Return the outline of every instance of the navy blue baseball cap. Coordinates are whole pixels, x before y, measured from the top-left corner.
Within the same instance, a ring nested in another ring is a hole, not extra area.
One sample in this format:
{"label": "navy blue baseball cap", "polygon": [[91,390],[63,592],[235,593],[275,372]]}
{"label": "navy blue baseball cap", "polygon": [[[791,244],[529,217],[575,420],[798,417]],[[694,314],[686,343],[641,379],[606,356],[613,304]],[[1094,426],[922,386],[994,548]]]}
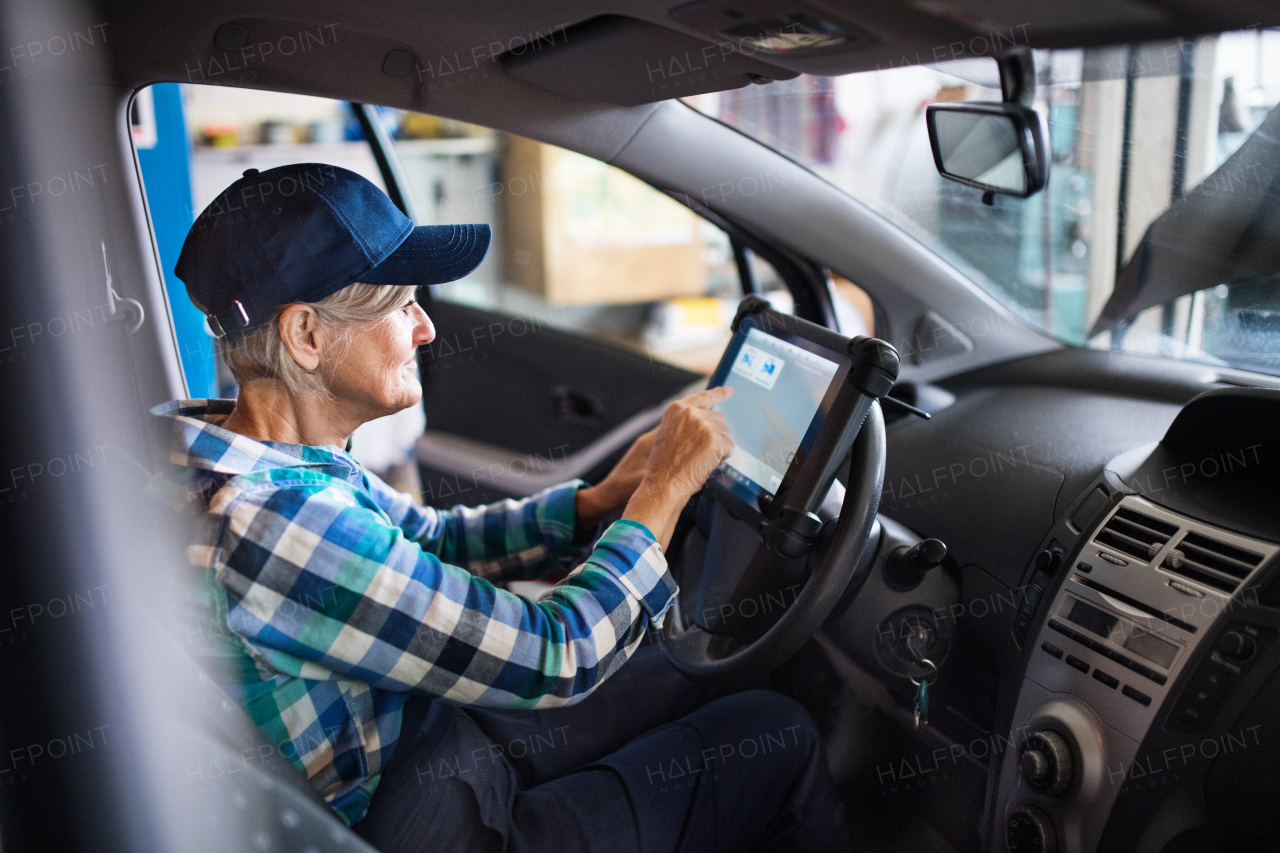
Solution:
{"label": "navy blue baseball cap", "polygon": [[316,302],[355,282],[394,285],[428,285],[457,280],[474,270],[485,256],[491,240],[490,227],[483,224],[415,226],[376,185],[349,170],[326,164],[301,163],[260,171],[251,168],[225,190],[194,220],[174,270],[206,317],[213,335],[236,337],[268,323],[277,307],[296,302]]}

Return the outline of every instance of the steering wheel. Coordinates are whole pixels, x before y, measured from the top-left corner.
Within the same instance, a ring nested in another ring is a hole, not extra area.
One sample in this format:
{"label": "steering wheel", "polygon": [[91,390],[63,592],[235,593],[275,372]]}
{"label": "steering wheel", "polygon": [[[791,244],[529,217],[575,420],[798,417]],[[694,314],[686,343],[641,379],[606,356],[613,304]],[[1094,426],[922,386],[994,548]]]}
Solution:
{"label": "steering wheel", "polygon": [[[816,632],[845,594],[857,594],[870,571],[871,561],[862,559],[875,520],[884,479],[886,444],[883,416],[878,403],[872,405],[852,446],[850,472],[837,519],[828,521],[809,556],[788,561],[769,552],[754,531],[719,507],[711,523],[697,588],[698,606],[688,627],[679,626],[676,619],[668,618],[659,634],[659,643],[674,666],[689,677],[702,680],[729,678],[748,671],[768,673],[796,653]],[[800,588],[781,615],[771,622],[774,591],[791,579],[797,582],[784,589]],[[710,499],[705,486],[701,501]]]}

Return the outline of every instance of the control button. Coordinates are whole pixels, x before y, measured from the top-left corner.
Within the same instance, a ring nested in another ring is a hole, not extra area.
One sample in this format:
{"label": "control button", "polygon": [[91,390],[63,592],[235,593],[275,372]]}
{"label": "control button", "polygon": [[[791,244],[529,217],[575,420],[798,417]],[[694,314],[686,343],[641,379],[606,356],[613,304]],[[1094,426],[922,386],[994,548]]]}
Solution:
{"label": "control button", "polygon": [[1150,672],[1149,668],[1132,660],[1126,662],[1127,668],[1145,677],[1149,677],[1148,675]]}
{"label": "control button", "polygon": [[1037,605],[1043,594],[1044,590],[1039,584],[1032,584],[1028,589],[1021,604],[1014,623],[1014,631],[1019,640],[1025,639],[1033,620]]}
{"label": "control button", "polygon": [[1249,635],[1237,630],[1227,630],[1219,639],[1216,645],[1218,650],[1229,659],[1235,662],[1242,663],[1251,659],[1257,651],[1256,641]]}
{"label": "control button", "polygon": [[1198,590],[1174,580],[1169,580],[1168,586],[1184,594],[1192,596],[1196,598],[1204,598],[1204,593]]}
{"label": "control button", "polygon": [[1006,826],[1006,844],[1010,853],[1053,853],[1057,850],[1056,835],[1052,820],[1047,813],[1035,806],[1027,805],[1018,808],[1010,816]]}
{"label": "control button", "polygon": [[1099,641],[1086,637],[1082,637],[1081,640],[1092,650],[1104,656],[1109,656],[1111,651],[1106,645]]}
{"label": "control button", "polygon": [[1207,687],[1221,691],[1228,689],[1235,682],[1236,675],[1223,667],[1210,666],[1201,677],[1203,683]]}
{"label": "control button", "polygon": [[[1162,686],[1167,683],[1167,677],[1133,660],[1116,650],[1109,647],[1104,644],[1066,626],[1054,619],[1049,619],[1046,624],[1052,629],[1071,638],[1077,642]],[[1072,665],[1084,672],[1088,672],[1089,666],[1076,658],[1068,656],[1068,663],[1075,661]]]}
{"label": "control button", "polygon": [[1190,685],[1184,695],[1184,701],[1198,706],[1206,710],[1212,710],[1217,704],[1225,692],[1223,688],[1210,686],[1203,681]]}
{"label": "control button", "polygon": [[1122,689],[1123,695],[1136,701],[1145,706],[1149,706],[1152,700],[1149,696],[1135,689],[1128,685],[1124,685]]}
{"label": "control button", "polygon": [[1058,659],[1062,659],[1063,655],[1063,651],[1057,647],[1047,642],[1042,642],[1041,649],[1047,653]]}
{"label": "control button", "polygon": [[1061,794],[1069,787],[1074,770],[1072,752],[1066,738],[1057,732],[1049,730],[1042,730],[1030,734],[1020,749],[1019,764],[1022,775],[1033,788],[1043,793],[1053,796]]}
{"label": "control button", "polygon": [[1203,725],[1208,714],[1195,706],[1189,705],[1180,709],[1178,713],[1178,718],[1184,722],[1188,723],[1197,727]]}
{"label": "control button", "polygon": [[1098,556],[1104,560],[1118,566],[1126,566],[1130,563],[1128,561],[1103,552],[1099,552]]}
{"label": "control button", "polygon": [[1053,619],[1049,619],[1047,623],[1050,628],[1071,638],[1075,639],[1077,633]]}
{"label": "control button", "polygon": [[1099,670],[1094,669],[1093,678],[1098,681],[1113,689],[1118,686],[1119,682],[1116,678]]}
{"label": "control button", "polygon": [[1020,758],[1020,768],[1023,776],[1029,780],[1040,780],[1049,773],[1049,761],[1041,751],[1025,748]]}
{"label": "control button", "polygon": [[1215,649],[1210,655],[1210,661],[1213,668],[1224,672],[1233,676],[1239,675],[1243,671],[1241,667],[1224,656]]}
{"label": "control button", "polygon": [[1214,711],[1226,692],[1235,681],[1235,675],[1216,666],[1210,666],[1210,668],[1200,671],[1184,691],[1181,700],[1182,710],[1193,709],[1205,719]]}
{"label": "control button", "polygon": [[1081,561],[1077,563],[1076,570],[1077,570],[1083,573],[1091,573],[1093,567],[1088,563]]}
{"label": "control button", "polygon": [[1067,655],[1065,661],[1067,664],[1077,669],[1083,673],[1087,673],[1090,668],[1089,664],[1072,655]]}
{"label": "control button", "polygon": [[1051,573],[1055,571],[1061,562],[1061,557],[1057,552],[1047,549],[1038,552],[1034,560],[1035,567],[1039,572]]}
{"label": "control button", "polygon": [[1128,669],[1160,685],[1166,684],[1167,680],[1165,676],[1135,661],[1129,660],[1124,663]]}

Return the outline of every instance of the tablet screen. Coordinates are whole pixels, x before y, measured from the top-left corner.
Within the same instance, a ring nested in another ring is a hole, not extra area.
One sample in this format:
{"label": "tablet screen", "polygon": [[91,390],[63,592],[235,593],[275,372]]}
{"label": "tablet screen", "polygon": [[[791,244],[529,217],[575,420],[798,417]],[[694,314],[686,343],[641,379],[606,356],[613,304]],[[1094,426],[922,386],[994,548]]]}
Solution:
{"label": "tablet screen", "polygon": [[833,384],[844,372],[841,363],[818,353],[821,347],[797,338],[794,343],[745,325],[737,334],[711,384],[733,386],[735,395],[717,407],[725,418],[736,447],[719,471],[721,479],[745,497],[775,496],[798,452],[807,452],[813,443],[834,393]]}

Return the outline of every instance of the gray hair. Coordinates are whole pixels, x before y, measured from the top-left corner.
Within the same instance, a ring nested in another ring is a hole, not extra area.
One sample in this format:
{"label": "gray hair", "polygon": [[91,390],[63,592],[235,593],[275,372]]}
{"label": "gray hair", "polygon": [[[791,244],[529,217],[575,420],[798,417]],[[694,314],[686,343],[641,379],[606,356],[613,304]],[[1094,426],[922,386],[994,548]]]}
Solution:
{"label": "gray hair", "polygon": [[[272,379],[281,381],[291,394],[322,392],[323,388],[322,365],[312,372],[304,368],[294,360],[285,346],[280,333],[279,320],[285,306],[280,306],[272,315],[270,322],[233,341],[223,338],[219,341],[222,358],[240,386],[254,380]],[[417,289],[413,286],[381,285],[356,282],[317,302],[307,304],[314,309],[322,324],[339,329],[338,342],[346,349],[350,345],[353,328],[358,325],[380,322],[408,303]]]}

